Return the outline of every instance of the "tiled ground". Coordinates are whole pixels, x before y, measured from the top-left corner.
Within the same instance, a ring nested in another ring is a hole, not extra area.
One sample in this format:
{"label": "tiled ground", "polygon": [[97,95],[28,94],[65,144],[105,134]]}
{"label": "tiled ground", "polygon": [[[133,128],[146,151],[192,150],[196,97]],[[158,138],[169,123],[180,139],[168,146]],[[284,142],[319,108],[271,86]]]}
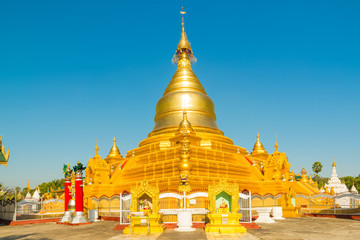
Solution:
{"label": "tiled ground", "polygon": [[123,235],[121,231],[112,231],[118,222],[97,222],[91,225],[75,226],[60,225],[53,223],[19,226],[8,226],[0,225],[0,240],[28,239],[33,240],[38,239],[45,240],[70,239],[68,240],[77,239],[83,240],[91,239],[124,240],[134,239],[147,240],[167,240],[171,239],[180,240],[230,240],[234,239],[251,240],[259,239],[262,240],[271,240],[275,239],[288,240],[308,239],[323,240],[321,239],[330,240],[340,239],[351,240],[360,239],[360,221],[343,219],[325,218],[304,217],[302,218],[291,218],[279,221],[273,224],[259,224],[262,228],[258,230],[248,230],[248,234],[230,234],[206,233],[201,229],[191,233],[179,233],[172,230],[167,230],[162,234],[140,235],[130,236],[132,235]]}

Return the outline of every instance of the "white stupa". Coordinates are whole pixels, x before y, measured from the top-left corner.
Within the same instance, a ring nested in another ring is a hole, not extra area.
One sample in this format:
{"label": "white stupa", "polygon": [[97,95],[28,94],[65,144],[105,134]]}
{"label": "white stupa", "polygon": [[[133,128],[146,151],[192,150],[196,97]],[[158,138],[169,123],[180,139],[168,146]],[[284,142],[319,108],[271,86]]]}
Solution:
{"label": "white stupa", "polygon": [[341,182],[337,175],[336,170],[336,164],[334,160],[332,167],[332,172],[331,177],[327,184],[325,184],[325,189],[327,186],[329,190],[333,187],[335,194],[346,193],[348,193],[349,192],[345,184]]}
{"label": "white stupa", "polygon": [[25,199],[31,199],[31,197],[30,192],[28,192],[25,197]]}
{"label": "white stupa", "polygon": [[354,185],[354,181],[353,184],[350,190],[351,193],[357,194],[358,192]]}
{"label": "white stupa", "polygon": [[38,188],[36,188],[35,192],[33,194],[32,199],[39,201],[40,201],[40,194]]}
{"label": "white stupa", "polygon": [[[345,184],[341,182],[337,175],[336,168],[336,166],[335,159],[332,165],[332,172],[331,177],[327,184],[325,184],[325,188],[327,187],[329,190],[329,192],[332,187],[334,189],[335,195],[340,195],[348,193],[350,193]],[[335,201],[335,203],[339,205],[343,208],[345,208],[349,207],[350,200],[349,197],[345,197],[341,198],[337,198]]]}

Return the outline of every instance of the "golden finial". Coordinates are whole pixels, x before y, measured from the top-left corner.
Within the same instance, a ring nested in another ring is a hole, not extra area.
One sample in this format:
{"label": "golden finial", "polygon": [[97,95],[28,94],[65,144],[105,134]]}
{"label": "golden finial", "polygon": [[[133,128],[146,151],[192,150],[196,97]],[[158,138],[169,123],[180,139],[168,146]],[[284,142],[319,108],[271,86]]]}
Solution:
{"label": "golden finial", "polygon": [[184,32],[184,16],[186,13],[187,12],[183,11],[183,5],[182,7],[182,11],[181,9],[180,14],[182,14],[182,29]]}
{"label": "golden finial", "polygon": [[278,149],[277,136],[278,135],[275,135],[275,139],[276,139],[274,147],[275,147],[275,149],[274,153],[279,153]]}
{"label": "golden finial", "polygon": [[95,150],[97,156],[98,154],[99,149],[97,139],[96,140],[96,145]]}
{"label": "golden finial", "polygon": [[179,43],[175,54],[173,57],[172,62],[177,63],[178,67],[191,67],[191,62],[196,62],[196,59],[193,54],[190,43],[187,38],[185,31],[184,22],[184,16],[187,12],[183,11],[183,6],[180,12],[182,16],[182,29],[181,38]]}
{"label": "golden finial", "polygon": [[251,154],[256,154],[263,153],[267,154],[263,145],[260,141],[260,136],[258,131],[257,135],[257,139],[255,145],[254,143],[254,147],[253,150]]}
{"label": "golden finial", "polygon": [[336,167],[335,158],[334,156],[333,158],[333,162],[332,167]]}
{"label": "golden finial", "polygon": [[95,153],[96,153],[94,157],[94,159],[101,159],[100,155],[99,154],[99,149],[97,139],[96,140]]}
{"label": "golden finial", "polygon": [[110,150],[108,157],[121,157],[120,151],[119,150],[116,144],[116,139],[114,136],[113,141],[113,145],[111,149]]}

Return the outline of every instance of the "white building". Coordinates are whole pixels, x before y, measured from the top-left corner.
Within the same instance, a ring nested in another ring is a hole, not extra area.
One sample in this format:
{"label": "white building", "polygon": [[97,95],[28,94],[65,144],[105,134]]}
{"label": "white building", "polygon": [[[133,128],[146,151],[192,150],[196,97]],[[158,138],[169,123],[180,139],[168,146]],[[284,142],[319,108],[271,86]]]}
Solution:
{"label": "white building", "polygon": [[[329,190],[330,191],[332,187],[333,188],[336,196],[348,193],[350,193],[345,184],[341,182],[337,175],[336,170],[336,164],[334,160],[332,167],[332,172],[331,177],[327,184],[325,184],[325,188],[326,190],[326,186]],[[350,198],[348,197],[344,197],[342,198],[336,198],[335,203],[339,205],[343,208],[348,208],[350,203]]]}

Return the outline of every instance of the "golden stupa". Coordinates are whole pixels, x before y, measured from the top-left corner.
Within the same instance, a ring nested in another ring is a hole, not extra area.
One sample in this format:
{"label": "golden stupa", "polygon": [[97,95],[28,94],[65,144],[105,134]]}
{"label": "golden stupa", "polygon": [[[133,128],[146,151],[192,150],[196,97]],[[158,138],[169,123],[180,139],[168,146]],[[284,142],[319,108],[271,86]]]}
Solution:
{"label": "golden stupa", "polygon": [[[114,139],[109,155],[103,159],[98,155],[98,148],[96,144],[96,155],[90,159],[86,169],[86,183],[84,189],[85,197],[91,210],[91,198],[111,197],[124,192],[129,192],[138,185],[156,187],[160,193],[174,193],[181,194],[185,191],[188,193],[207,192],[219,185],[229,184],[240,192],[246,191],[263,196],[267,194],[276,195],[281,194],[282,197],[276,201],[284,207],[291,207],[288,192],[307,195],[316,193],[319,191],[306,181],[304,175],[301,182],[296,180],[294,172],[290,172],[290,163],[285,153],[278,151],[278,145],[276,140],[274,153],[270,154],[265,150],[258,133],[251,155],[244,147],[236,146],[230,138],[226,137],[217,124],[214,104],[190,66],[196,61],[194,54],[185,32],[184,21],[182,21],[182,29],[180,41],[172,61],[177,64],[177,69],[166,89],[156,105],[155,126],[146,139],[142,140],[137,148],[128,151],[124,157],[121,156]],[[183,207],[183,203],[170,198],[160,199],[160,208],[178,208]],[[202,201],[197,201],[191,208],[207,208],[208,200],[202,196]],[[274,205],[272,198],[269,204]],[[204,216],[198,218],[204,220]]]}

